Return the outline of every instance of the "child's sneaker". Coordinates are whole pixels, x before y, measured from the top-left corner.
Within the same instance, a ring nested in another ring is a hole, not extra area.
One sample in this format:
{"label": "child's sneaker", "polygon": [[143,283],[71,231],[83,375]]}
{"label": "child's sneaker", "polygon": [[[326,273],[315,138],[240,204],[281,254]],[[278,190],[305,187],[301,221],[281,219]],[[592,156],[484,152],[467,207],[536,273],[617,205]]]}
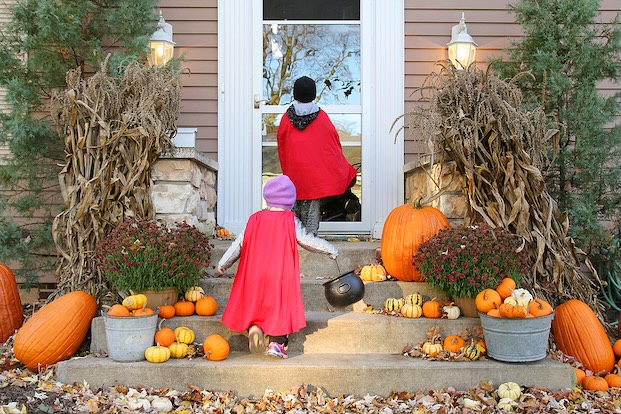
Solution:
{"label": "child's sneaker", "polygon": [[260,354],[264,354],[266,351],[264,336],[263,331],[257,325],[252,325],[249,329],[249,349],[251,353]]}
{"label": "child's sneaker", "polygon": [[288,358],[288,355],[284,345],[274,342],[270,342],[266,354],[267,355],[273,356],[285,359]]}

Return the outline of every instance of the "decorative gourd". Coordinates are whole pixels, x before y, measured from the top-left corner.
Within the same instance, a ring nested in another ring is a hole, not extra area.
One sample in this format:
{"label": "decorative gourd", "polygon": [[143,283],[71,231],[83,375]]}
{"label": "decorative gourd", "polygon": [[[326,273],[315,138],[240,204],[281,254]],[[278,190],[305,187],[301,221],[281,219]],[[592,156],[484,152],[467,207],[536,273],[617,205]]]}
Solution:
{"label": "decorative gourd", "polygon": [[162,327],[162,323],[166,320],[162,319],[159,323],[158,330],[155,334],[154,338],[154,342],[167,347],[171,345],[175,341],[176,337],[174,332],[171,328],[167,327]]}
{"label": "decorative gourd", "polygon": [[555,315],[552,321],[552,332],[558,349],[564,353],[574,357],[587,369],[595,373],[612,371],[615,363],[614,353],[605,329],[591,308],[585,303],[577,299],[571,299],[555,308]]}
{"label": "decorative gourd", "polygon": [[449,304],[451,305],[444,305],[442,308],[442,318],[452,320],[456,319],[460,317],[461,311],[459,307],[453,304]]}
{"label": "decorative gourd", "polygon": [[0,264],[0,343],[4,343],[18,329],[22,326],[24,320],[23,309],[16,281],[14,274],[10,268],[4,264]]}
{"label": "decorative gourd", "polygon": [[133,294],[126,296],[123,300],[121,304],[131,311],[145,307],[146,307],[147,303],[147,299],[146,295],[142,294]]}
{"label": "decorative gourd", "polygon": [[527,290],[522,288],[517,288],[519,289],[514,289],[511,296],[515,297],[516,298],[520,301],[522,302],[523,306],[527,307],[528,309],[528,305],[533,298],[532,294]]}
{"label": "decorative gourd", "polygon": [[89,330],[92,319],[97,315],[97,304],[95,299],[90,295],[82,291],[74,291],[61,296],[44,306],[31,317],[19,330],[15,337],[14,344],[14,351],[16,358],[32,371],[38,372],[39,367],[43,368],[69,358],[73,356],[84,340]]}
{"label": "decorative gourd", "polygon": [[455,353],[459,353],[461,348],[466,345],[466,341],[461,337],[457,335],[450,335],[445,338],[443,344],[443,348],[451,352]]}
{"label": "decorative gourd", "polygon": [[166,319],[170,319],[175,316],[175,307],[172,305],[163,305],[159,308],[159,312],[158,314],[160,318]]}
{"label": "decorative gourd", "polygon": [[442,315],[442,304],[434,299],[424,302],[422,306],[423,314],[426,318],[440,318]]}
{"label": "decorative gourd", "polygon": [[127,317],[131,315],[131,312],[126,307],[121,304],[115,304],[111,306],[107,312],[108,317],[109,316],[120,317]]}
{"label": "decorative gourd", "polygon": [[518,302],[517,298],[506,298],[511,300],[500,305],[498,309],[500,316],[506,318],[525,318],[528,313],[527,309],[522,305]]}
{"label": "decorative gourd", "polygon": [[187,344],[191,344],[194,342],[195,336],[194,332],[189,328],[184,326],[180,326],[175,329],[174,332],[176,338],[179,342]]}
{"label": "decorative gourd", "polygon": [[149,347],[145,350],[145,357],[148,362],[155,363],[161,363],[165,362],[169,360],[171,355],[170,350],[166,347],[158,345],[153,346]]}
{"label": "decorative gourd", "polygon": [[171,354],[171,357],[178,359],[184,358],[188,353],[189,345],[178,341],[176,341],[169,345],[169,349]]}
{"label": "decorative gourd", "polygon": [[420,199],[413,203],[408,203],[393,209],[386,218],[383,229],[380,246],[383,265],[391,276],[402,281],[422,281],[421,276],[413,262],[413,258],[421,244],[442,229],[450,227],[448,220],[440,210],[430,206],[421,206]]}
{"label": "decorative gourd", "polygon": [[618,374],[610,373],[604,377],[604,378],[610,388],[617,388],[621,387],[621,378]]}
{"label": "decorative gourd", "polygon": [[513,382],[507,382],[502,384],[498,388],[497,393],[500,398],[509,398],[514,401],[518,399],[522,395],[521,387],[517,383]]}
{"label": "decorative gourd", "polygon": [[511,278],[509,277],[505,277],[507,278],[504,278],[496,289],[502,300],[503,300],[512,295],[513,290],[516,289],[516,285],[515,281]]}
{"label": "decorative gourd", "polygon": [[404,304],[405,302],[403,298],[387,298],[384,304],[384,310],[388,312],[399,312],[401,308]]}
{"label": "decorative gourd", "polygon": [[194,314],[195,310],[195,306],[194,302],[184,300],[180,300],[173,305],[175,310],[175,315],[180,316],[190,316]]}
{"label": "decorative gourd", "polygon": [[400,309],[400,313],[404,316],[408,318],[418,318],[422,316],[422,307],[418,305],[414,305],[409,303],[405,303]]}
{"label": "decorative gourd", "polygon": [[203,316],[209,316],[213,315],[217,312],[218,308],[217,302],[214,297],[210,296],[205,296],[205,297],[198,299],[195,304],[195,314]]}
{"label": "decorative gourd", "polygon": [[441,352],[442,352],[443,348],[442,344],[432,341],[428,341],[423,343],[422,350],[424,353],[431,357],[433,357],[437,355]]}
{"label": "decorative gourd", "polygon": [[479,351],[482,356],[485,355],[486,355],[486,344],[484,341],[480,340],[476,342],[475,345]]}
{"label": "decorative gourd", "polygon": [[490,310],[498,308],[502,302],[501,296],[496,290],[489,288],[483,290],[478,293],[475,299],[475,304],[478,311],[482,313],[487,314]]}
{"label": "decorative gourd", "polygon": [[203,347],[204,353],[206,358],[213,361],[220,361],[225,359],[228,357],[230,350],[230,346],[227,340],[218,334],[212,334],[207,337],[204,342]]}
{"label": "decorative gourd", "polygon": [[423,296],[418,293],[410,293],[412,294],[408,294],[404,299],[404,301],[407,305],[407,303],[420,306],[422,307],[424,301],[423,300]]}
{"label": "decorative gourd", "polygon": [[586,375],[585,371],[579,368],[575,367],[574,366],[574,371],[576,379],[576,385],[582,385],[582,383]]}
{"label": "decorative gourd", "polygon": [[197,286],[192,287],[186,291],[184,296],[186,300],[191,302],[195,302],[199,299],[205,296],[205,292],[204,291],[201,287]]}
{"label": "decorative gourd", "polygon": [[582,382],[583,389],[589,390],[600,391],[608,391],[609,387],[608,383],[603,377],[591,375],[586,375]]}
{"label": "decorative gourd", "polygon": [[131,315],[134,316],[145,316],[152,315],[155,313],[154,312],[151,308],[145,307],[138,309],[132,311]]}
{"label": "decorative gourd", "polygon": [[476,345],[472,344],[462,347],[461,352],[463,355],[473,361],[474,361],[478,360],[480,356],[480,352]]}
{"label": "decorative gourd", "polygon": [[538,298],[533,298],[529,303],[528,308],[528,312],[535,317],[545,316],[551,314],[553,311],[553,307],[546,301],[542,299]]}
{"label": "decorative gourd", "polygon": [[369,264],[364,266],[363,266],[361,270],[360,275],[361,280],[366,281],[382,281],[387,280],[388,276],[385,268],[380,264]]}
{"label": "decorative gourd", "polygon": [[222,237],[228,237],[231,235],[229,230],[223,227],[216,226],[218,227],[215,228],[215,232],[217,236]]}
{"label": "decorative gourd", "polygon": [[509,398],[500,398],[497,404],[498,408],[504,412],[512,412],[517,405],[517,403]]}

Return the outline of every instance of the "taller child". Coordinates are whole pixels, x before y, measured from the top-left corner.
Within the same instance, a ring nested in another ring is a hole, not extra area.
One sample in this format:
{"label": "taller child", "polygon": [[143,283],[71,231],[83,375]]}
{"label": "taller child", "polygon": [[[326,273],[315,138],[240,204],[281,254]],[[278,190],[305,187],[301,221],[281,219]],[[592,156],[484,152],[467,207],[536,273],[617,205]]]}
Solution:
{"label": "taller child", "polygon": [[320,198],[340,195],[355,184],[357,172],[344,156],[339,137],[335,127],[326,112],[319,108],[314,101],[316,97],[316,84],[311,78],[304,76],[296,80],[294,84],[293,94],[295,101],[282,117],[277,133],[278,154],[283,174],[289,176],[295,185],[297,192],[297,197],[293,210],[310,233],[317,235],[320,221]]}

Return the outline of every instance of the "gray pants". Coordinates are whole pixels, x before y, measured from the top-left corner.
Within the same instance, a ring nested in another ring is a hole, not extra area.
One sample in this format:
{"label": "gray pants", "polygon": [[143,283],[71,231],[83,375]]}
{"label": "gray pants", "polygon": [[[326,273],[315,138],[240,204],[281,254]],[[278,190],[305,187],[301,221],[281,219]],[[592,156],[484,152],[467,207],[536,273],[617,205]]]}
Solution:
{"label": "gray pants", "polygon": [[316,236],[318,233],[320,218],[320,199],[315,199],[313,200],[297,200],[294,205],[292,210],[300,220],[310,234],[311,233]]}

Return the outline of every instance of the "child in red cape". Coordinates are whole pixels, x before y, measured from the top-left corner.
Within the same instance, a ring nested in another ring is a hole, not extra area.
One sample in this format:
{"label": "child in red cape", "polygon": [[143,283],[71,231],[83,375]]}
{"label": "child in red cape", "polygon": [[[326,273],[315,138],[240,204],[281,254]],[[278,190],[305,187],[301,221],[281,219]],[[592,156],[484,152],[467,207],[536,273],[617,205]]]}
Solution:
{"label": "child in red cape", "polygon": [[[239,259],[239,264],[232,287],[230,297],[222,317],[223,324],[234,331],[243,332],[248,330],[249,348],[252,353],[266,353],[273,356],[284,358],[288,356],[286,349],[289,334],[297,332],[306,326],[300,283],[300,268],[298,250],[298,244],[309,251],[327,254],[335,260],[339,252],[332,244],[308,232],[291,210],[296,200],[296,189],[289,177],[282,175],[272,179],[265,184],[263,193],[268,209],[259,211],[250,216],[244,231],[240,233],[218,263],[218,270],[221,274]],[[269,336],[270,342],[266,349],[265,335]]]}

